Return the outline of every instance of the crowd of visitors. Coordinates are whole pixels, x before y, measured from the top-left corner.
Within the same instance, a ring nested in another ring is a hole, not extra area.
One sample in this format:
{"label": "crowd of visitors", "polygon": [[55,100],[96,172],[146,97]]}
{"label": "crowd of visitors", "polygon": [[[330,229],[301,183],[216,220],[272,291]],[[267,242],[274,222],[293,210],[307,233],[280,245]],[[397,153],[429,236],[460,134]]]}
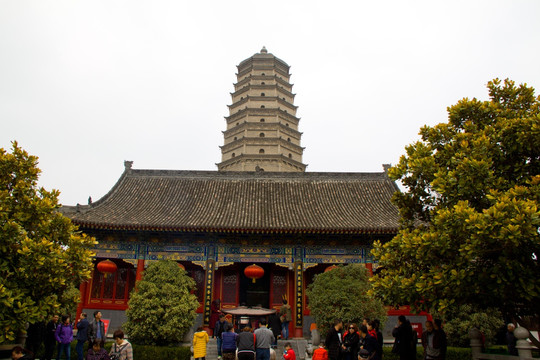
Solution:
{"label": "crowd of visitors", "polygon": [[[41,359],[46,360],[52,360],[56,348],[57,353],[56,360],[64,359],[71,360],[71,344],[74,339],[74,329],[78,329],[75,339],[77,340],[76,349],[78,360],[133,360],[133,352],[131,344],[124,337],[124,333],[120,330],[115,331],[113,335],[114,342],[109,353],[104,348],[104,344],[106,339],[106,335],[104,323],[101,319],[102,315],[100,311],[94,311],[94,318],[91,323],[87,319],[87,314],[82,312],[76,325],[73,324],[69,315],[60,316],[55,313],[45,325],[45,322],[33,324],[29,326],[29,335],[26,342],[28,349],[17,346],[12,349],[12,360],[29,360],[34,359],[35,355],[43,342],[44,348],[44,353]],[[84,345],[88,342],[88,350],[85,358],[84,351]]]}

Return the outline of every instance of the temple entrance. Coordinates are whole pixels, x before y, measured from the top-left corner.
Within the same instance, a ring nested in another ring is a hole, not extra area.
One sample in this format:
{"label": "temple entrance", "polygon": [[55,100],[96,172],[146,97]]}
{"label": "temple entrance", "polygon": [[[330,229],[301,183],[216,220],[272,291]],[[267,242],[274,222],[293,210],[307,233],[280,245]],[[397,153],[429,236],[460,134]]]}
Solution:
{"label": "temple entrance", "polygon": [[256,280],[255,283],[244,274],[244,269],[251,264],[242,264],[240,268],[239,304],[249,306],[261,306],[266,308],[270,308],[270,292],[271,264],[258,263],[257,265],[264,269],[264,276],[261,278]]}

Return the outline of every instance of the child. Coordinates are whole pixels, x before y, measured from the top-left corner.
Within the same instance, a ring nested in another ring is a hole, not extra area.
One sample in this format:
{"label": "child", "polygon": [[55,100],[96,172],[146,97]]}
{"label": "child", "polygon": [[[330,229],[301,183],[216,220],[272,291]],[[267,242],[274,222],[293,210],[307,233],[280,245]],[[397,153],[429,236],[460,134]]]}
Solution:
{"label": "child", "polygon": [[313,352],[312,360],[328,360],[328,352],[325,348],[323,343],[322,343],[318,346],[320,347]]}
{"label": "child", "polygon": [[287,360],[296,360],[296,356],[294,351],[291,345],[288,341],[285,345],[285,350],[283,356],[284,359]]}
{"label": "child", "polygon": [[200,359],[205,360],[207,349],[207,343],[209,342],[209,338],[208,334],[204,331],[203,327],[199,327],[195,333],[193,339],[193,356],[195,360]]}
{"label": "child", "polygon": [[101,339],[95,339],[90,349],[88,349],[86,360],[110,360],[110,358],[107,351],[103,348]]}

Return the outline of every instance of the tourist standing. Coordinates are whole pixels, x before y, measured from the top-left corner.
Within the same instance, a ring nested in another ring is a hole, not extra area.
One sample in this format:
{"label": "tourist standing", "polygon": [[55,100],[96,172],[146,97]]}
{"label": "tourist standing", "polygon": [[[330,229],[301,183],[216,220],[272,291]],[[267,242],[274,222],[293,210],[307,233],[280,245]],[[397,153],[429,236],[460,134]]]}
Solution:
{"label": "tourist standing", "polygon": [[56,346],[56,340],[55,335],[56,329],[58,325],[59,316],[55,314],[47,324],[45,328],[44,341],[45,351],[44,355],[43,360],[51,360],[53,356],[54,350]]}
{"label": "tourist standing", "polygon": [[110,360],[109,354],[107,352],[103,347],[102,341],[97,339],[94,343],[89,345],[89,348],[87,353],[86,360]]}
{"label": "tourist standing", "polygon": [[378,346],[377,340],[372,336],[370,335],[368,330],[366,326],[362,325],[359,330],[360,337],[362,338],[363,342],[362,348],[363,350],[367,350],[369,353],[369,359],[373,359],[376,355],[376,353]]}
{"label": "tourist standing", "polygon": [[256,360],[270,360],[270,348],[275,339],[273,334],[271,330],[267,328],[266,320],[262,319],[259,324],[260,327],[254,331],[256,346]]}
{"label": "tourist standing", "polygon": [[441,360],[441,336],[439,331],[435,330],[432,321],[426,321],[425,326],[426,330],[422,334],[422,345],[424,348],[424,359],[429,360]]}
{"label": "tourist standing", "polygon": [[112,347],[109,355],[112,359],[119,360],[133,360],[133,352],[132,345],[128,341],[124,339],[124,334],[122,330],[116,330],[113,334],[114,343]]}
{"label": "tourist standing", "polygon": [[237,346],[236,342],[238,335],[234,332],[234,328],[231,324],[226,331],[222,333],[222,355],[224,360],[235,360],[236,356],[236,350]]}
{"label": "tourist standing", "polygon": [[226,330],[230,324],[227,322],[224,314],[220,314],[219,316],[219,320],[215,323],[213,335],[216,338],[217,342],[218,360],[222,359],[222,336],[221,338],[222,333],[226,331]]}
{"label": "tourist standing", "polygon": [[251,328],[246,326],[241,330],[243,331],[238,335],[237,340],[237,350],[238,350],[237,354],[238,360],[255,360],[256,354],[256,347],[255,349],[256,344],[255,335],[251,332]]}
{"label": "tourist standing", "polygon": [[324,344],[321,343],[317,349],[313,352],[312,360],[328,360],[328,351],[325,349]]}
{"label": "tourist standing", "polygon": [[58,343],[58,351],[57,360],[60,360],[62,352],[64,352],[67,360],[71,360],[71,345],[70,345],[73,340],[73,327],[70,321],[70,315],[63,315],[61,320],[61,324],[56,327],[55,338]]}
{"label": "tourist standing", "polygon": [[342,351],[344,355],[343,358],[345,360],[357,360],[357,358],[359,347],[359,343],[360,337],[359,339],[358,329],[354,323],[351,323],[348,327],[348,331],[344,334],[342,347]]}
{"label": "tourist standing", "polygon": [[[405,316],[401,315],[398,318],[398,325],[393,329],[392,334],[395,339],[393,351],[394,352],[400,355],[400,360],[414,360],[415,352],[413,355],[413,331],[412,327],[410,323]],[[416,349],[416,345],[414,345],[414,349]]]}
{"label": "tourist standing", "polygon": [[343,323],[340,319],[335,320],[332,328],[328,332],[325,341],[325,346],[328,352],[328,356],[329,360],[339,360],[341,351],[342,340],[342,336],[341,331],[343,327]]}
{"label": "tourist standing", "polygon": [[377,319],[375,319],[371,321],[372,327],[375,329],[377,342],[378,344],[377,350],[375,356],[372,360],[382,360],[383,354],[383,343],[384,345],[383,335],[381,331],[380,330],[380,321]]}
{"label": "tourist standing", "polygon": [[284,347],[284,352],[283,356],[284,360],[296,360],[296,356],[294,351],[292,348],[291,343],[287,342]]}
{"label": "tourist standing", "polygon": [[76,326],[78,331],[76,336],[77,342],[76,349],[78,360],[84,360],[84,353],[83,355],[84,348],[84,344],[88,339],[88,333],[89,323],[87,319],[87,313],[81,313],[79,321]]}
{"label": "tourist standing", "polygon": [[103,322],[101,319],[103,314],[99,311],[95,311],[93,314],[94,318],[92,322],[89,324],[88,331],[88,339],[92,344],[96,340],[102,340],[104,344],[106,339],[105,327]]}
{"label": "tourist standing", "polygon": [[440,340],[440,346],[441,352],[440,356],[441,360],[443,360],[446,358],[447,348],[447,336],[443,328],[442,327],[442,320],[440,319],[435,319],[433,324],[435,331],[439,332]]}
{"label": "tourist standing", "polygon": [[291,307],[292,306],[288,305],[287,300],[283,299],[282,301],[283,305],[281,307],[279,312],[280,314],[280,318],[282,330],[282,338],[286,340],[288,340],[289,336],[289,324],[292,319],[292,312]]}
{"label": "tourist standing", "polygon": [[219,321],[221,313],[221,303],[220,299],[214,299],[216,300],[212,301],[211,308],[211,313],[209,323],[210,328],[212,331],[212,336],[216,337],[215,336],[215,331],[214,333],[216,323]]}
{"label": "tourist standing", "polygon": [[207,344],[209,340],[209,336],[204,330],[202,326],[197,328],[197,330],[194,334],[192,343],[193,345],[193,356],[195,360],[204,360],[207,352]]}

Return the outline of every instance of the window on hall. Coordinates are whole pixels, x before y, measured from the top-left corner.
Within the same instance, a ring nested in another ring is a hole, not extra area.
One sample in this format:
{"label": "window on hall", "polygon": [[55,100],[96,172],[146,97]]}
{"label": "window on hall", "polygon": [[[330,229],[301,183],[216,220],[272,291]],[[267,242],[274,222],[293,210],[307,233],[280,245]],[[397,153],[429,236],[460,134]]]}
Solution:
{"label": "window on hall", "polygon": [[265,96],[265,93],[261,93],[261,96]]}
{"label": "window on hall", "polygon": [[265,134],[264,133],[260,133],[259,136],[260,137],[265,137]]}
{"label": "window on hall", "polygon": [[236,270],[228,270],[223,272],[223,278],[222,283],[223,281],[222,294],[222,303],[229,304],[235,304],[237,301],[238,274]]}
{"label": "window on hall", "polygon": [[116,272],[105,276],[95,268],[94,273],[92,278],[91,299],[92,302],[97,303],[107,300],[118,300],[127,302],[129,298],[129,292],[133,289],[135,282],[136,271],[134,267],[129,264],[123,263],[117,264],[118,268]]}
{"label": "window on hall", "polygon": [[283,297],[287,295],[287,272],[276,267],[271,273],[272,279],[273,297],[272,301],[273,305],[277,305],[282,303]]}
{"label": "window on hall", "polygon": [[265,122],[265,120],[266,119],[262,118],[261,117],[260,122]]}
{"label": "window on hall", "polygon": [[261,108],[265,108],[265,106],[263,105],[261,105]]}
{"label": "window on hall", "polygon": [[259,152],[259,154],[264,154],[265,153],[264,149],[260,149]]}
{"label": "window on hall", "polygon": [[188,274],[192,277],[196,284],[196,287],[195,294],[197,297],[198,302],[201,303],[204,301],[205,287],[205,271],[200,268],[196,267],[197,268],[192,268],[188,270]]}

